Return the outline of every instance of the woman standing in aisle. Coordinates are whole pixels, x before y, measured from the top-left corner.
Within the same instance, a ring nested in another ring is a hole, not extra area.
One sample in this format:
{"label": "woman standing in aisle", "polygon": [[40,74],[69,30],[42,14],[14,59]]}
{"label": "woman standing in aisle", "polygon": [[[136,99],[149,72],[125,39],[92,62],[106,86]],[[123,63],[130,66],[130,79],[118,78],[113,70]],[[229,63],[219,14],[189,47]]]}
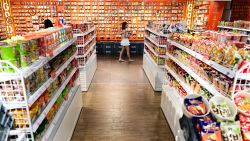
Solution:
{"label": "woman standing in aisle", "polygon": [[121,43],[122,49],[120,53],[119,60],[121,62],[126,61],[122,59],[122,56],[125,49],[127,53],[127,57],[128,56],[130,62],[135,61],[131,59],[130,53],[130,49],[129,47],[130,43],[128,37],[129,39],[130,33],[127,28],[128,28],[128,24],[127,22],[123,22],[122,24],[122,28],[121,37],[122,38]]}

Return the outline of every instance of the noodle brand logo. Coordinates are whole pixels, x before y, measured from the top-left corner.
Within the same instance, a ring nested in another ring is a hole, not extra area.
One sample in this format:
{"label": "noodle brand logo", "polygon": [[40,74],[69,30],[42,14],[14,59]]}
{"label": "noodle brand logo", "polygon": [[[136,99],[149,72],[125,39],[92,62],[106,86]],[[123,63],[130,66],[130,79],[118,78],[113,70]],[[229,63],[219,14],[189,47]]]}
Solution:
{"label": "noodle brand logo", "polygon": [[4,16],[6,26],[7,30],[8,37],[9,35],[10,37],[13,33],[14,32],[12,24],[13,24],[13,21],[11,15],[10,3],[9,0],[2,0],[2,5]]}
{"label": "noodle brand logo", "polygon": [[193,7],[193,3],[189,1],[187,7],[187,23],[189,27],[190,29],[192,25],[192,15]]}

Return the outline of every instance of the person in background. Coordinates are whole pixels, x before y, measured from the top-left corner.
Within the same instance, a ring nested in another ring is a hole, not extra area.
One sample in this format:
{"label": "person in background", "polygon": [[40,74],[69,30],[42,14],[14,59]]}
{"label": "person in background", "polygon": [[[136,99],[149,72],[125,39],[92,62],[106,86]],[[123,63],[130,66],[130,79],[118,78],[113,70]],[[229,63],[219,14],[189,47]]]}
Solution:
{"label": "person in background", "polygon": [[122,49],[120,53],[119,60],[121,62],[125,61],[126,60],[122,59],[122,57],[124,50],[126,50],[128,58],[130,62],[135,61],[131,59],[130,53],[130,49],[129,47],[130,43],[128,37],[129,39],[130,33],[128,30],[128,24],[127,22],[123,22],[122,24],[121,39],[122,37],[121,43]]}
{"label": "person in background", "polygon": [[51,27],[53,27],[53,22],[52,24],[51,20],[47,19],[44,21],[44,25],[45,29]]}

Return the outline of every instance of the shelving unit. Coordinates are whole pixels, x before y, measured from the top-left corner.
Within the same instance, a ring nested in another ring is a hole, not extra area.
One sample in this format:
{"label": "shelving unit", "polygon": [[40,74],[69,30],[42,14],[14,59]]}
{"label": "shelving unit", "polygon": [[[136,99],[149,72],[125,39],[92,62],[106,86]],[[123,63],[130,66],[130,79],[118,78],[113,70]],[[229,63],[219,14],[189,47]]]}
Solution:
{"label": "shelving unit", "polygon": [[78,54],[77,55],[77,59],[80,72],[80,79],[79,79],[81,86],[82,91],[88,91],[88,89],[94,76],[95,72],[97,68],[96,46],[96,31],[94,25],[91,23],[83,23],[84,26],[86,26],[86,31],[81,31],[81,29],[74,29],[74,35],[77,39],[78,44],[77,45]]}
{"label": "shelving unit", "polygon": [[236,31],[246,35],[249,35],[248,42],[249,44],[250,42],[250,29],[240,28],[225,26],[219,26],[217,27],[221,30],[232,31]]}
{"label": "shelving unit", "polygon": [[[4,21],[3,17],[4,19],[3,15],[4,17],[3,12],[4,14],[3,9],[1,5],[0,10],[0,41],[6,39],[7,38],[6,34],[7,36],[6,32],[7,32],[6,26],[3,25],[5,25]],[[0,4],[2,5],[1,1]]]}
{"label": "shelving unit", "polygon": [[164,34],[161,34],[157,32],[150,28],[146,28],[146,31],[148,35],[145,35],[144,46],[143,66],[143,68],[152,86],[155,91],[162,91],[162,83],[165,60],[165,52],[166,44],[160,44],[159,40],[152,39],[150,36],[152,34],[156,36],[156,38],[166,38],[166,40],[168,36]]}
{"label": "shelving unit", "polygon": [[207,0],[194,0],[193,6],[194,4],[193,11],[193,28],[196,29],[205,29],[208,23],[209,6],[209,1]]}
{"label": "shelving unit", "polygon": [[186,1],[174,2],[170,2],[148,1],[139,0],[119,1],[119,2],[112,0],[97,1],[87,0],[79,2],[75,0],[49,1],[39,1],[33,0],[24,2],[20,0],[11,0],[11,4],[13,12],[14,21],[17,29],[17,35],[21,35],[27,32],[39,30],[39,29],[43,28],[43,21],[48,18],[55,22],[56,17],[63,17],[67,23],[79,24],[84,22],[91,21],[95,23],[97,32],[97,41],[109,41],[107,40],[115,41],[121,39],[120,32],[122,22],[126,21],[130,24],[130,28],[132,32],[130,39],[132,41],[142,41],[144,38],[144,34],[145,26],[148,21],[156,21],[163,22],[167,21],[172,22],[177,22],[185,19]]}
{"label": "shelving unit", "polygon": [[[250,74],[245,70],[249,70],[249,63],[245,64],[241,69],[233,69],[227,68],[211,60],[209,60],[204,56],[182,45],[174,41],[170,40],[168,40],[170,44],[182,50],[199,60],[213,68],[219,72],[229,77],[230,78],[234,79],[234,89],[232,90],[232,94],[229,98],[233,99],[233,94],[237,93],[236,92],[235,87],[238,86],[242,85],[241,82],[245,80],[249,80],[250,78]],[[167,54],[168,57],[175,62],[181,67],[189,73],[190,75],[195,74],[191,71],[184,65],[174,57],[168,53]],[[204,83],[201,81],[204,85],[204,88],[207,84],[208,86],[206,89],[210,91],[213,94],[222,94],[216,90],[217,89],[211,87],[211,84],[209,87],[209,83],[211,82],[205,82],[204,80]],[[192,77],[197,78],[197,82],[198,81],[202,80],[195,76]],[[246,87],[250,84],[245,83],[244,86]],[[244,70],[246,71],[243,71]]]}
{"label": "shelving unit", "polygon": [[[182,131],[180,127],[179,120],[183,114],[182,107],[177,105],[183,105],[183,96],[179,93],[179,88],[173,87],[173,82],[170,82],[168,76],[172,78],[185,90],[186,94],[192,94],[196,93],[192,89],[189,83],[189,86],[186,81],[181,78],[179,72],[174,71],[171,67],[170,68],[166,62],[165,69],[165,74],[163,82],[163,86],[161,102],[161,107],[164,114],[176,139],[177,140],[184,141],[184,136]],[[168,39],[168,48],[173,46],[182,51],[210,66],[215,70],[222,74],[223,74],[232,79],[234,79],[232,89],[230,90],[231,94],[229,98],[234,99],[234,94],[241,90],[249,90],[250,82],[249,84],[250,76],[249,72],[250,68],[250,62],[246,63],[240,70],[235,69],[233,70],[225,67],[211,60],[208,60],[206,57],[175,41]],[[176,57],[167,51],[166,54],[166,59],[174,62],[177,66],[181,68],[197,82],[198,82],[201,87],[209,92],[213,95],[223,95],[212,83],[204,79],[200,76],[186,63],[181,61]],[[171,112],[171,115],[168,114]]]}
{"label": "shelving unit", "polygon": [[[57,57],[68,48],[76,41],[76,37],[63,43],[50,54],[51,56],[47,57],[43,57],[27,67],[23,68],[18,68],[14,66],[11,62],[4,60],[0,60],[0,69],[3,70],[7,68],[10,68],[14,70],[14,73],[0,73],[0,84],[2,89],[0,91],[1,99],[4,105],[6,105],[8,110],[15,115],[20,111],[22,116],[14,116],[15,124],[16,124],[14,130],[11,130],[11,135],[18,135],[22,132],[25,133],[25,137],[22,137],[33,141],[38,139],[43,141],[52,140],[58,134],[57,131],[62,122],[67,115],[70,115],[70,113],[65,114],[68,110],[72,106],[76,107],[77,113],[73,116],[78,116],[80,112],[82,106],[81,101],[77,103],[70,102],[77,97],[77,99],[82,99],[78,97],[81,96],[79,88],[79,84],[77,83],[78,73],[79,73],[78,68],[74,67],[74,63],[77,53],[77,52],[73,53],[69,57],[54,73],[54,75],[51,74],[50,78],[45,81],[32,94],[28,93],[27,88],[26,78],[39,70],[37,69],[44,67],[44,65],[50,62],[53,58]],[[58,89],[52,91],[52,95],[51,96],[39,113],[35,118],[31,118],[32,108],[36,102],[40,101],[40,97],[47,91],[51,85],[55,85],[56,78],[58,80],[60,75],[61,84]],[[38,133],[38,129],[46,123],[46,124],[50,125],[42,132],[46,133],[40,138],[34,135]],[[68,121],[73,126],[75,126],[77,119],[72,120]],[[61,105],[55,105],[59,102],[59,97],[63,101]],[[52,112],[55,106],[58,106],[58,110]],[[61,97],[64,92],[66,92],[65,99]],[[67,132],[72,133],[73,128],[71,132],[69,128]],[[72,134],[67,134],[69,139]],[[70,71],[70,67],[73,67]],[[65,76],[63,79],[62,75]],[[51,117],[51,121],[49,120]]]}

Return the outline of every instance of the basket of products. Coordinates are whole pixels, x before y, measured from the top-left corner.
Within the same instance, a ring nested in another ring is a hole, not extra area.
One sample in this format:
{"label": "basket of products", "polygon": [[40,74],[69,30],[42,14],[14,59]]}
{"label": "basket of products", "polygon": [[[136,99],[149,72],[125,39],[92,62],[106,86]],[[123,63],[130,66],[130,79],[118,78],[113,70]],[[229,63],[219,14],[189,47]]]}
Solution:
{"label": "basket of products", "polygon": [[239,113],[241,113],[246,116],[250,116],[250,93],[245,91],[241,91],[243,92],[237,92],[239,93],[235,94],[234,99],[234,101],[237,107]]}
{"label": "basket of products", "polygon": [[232,101],[228,98],[223,96],[217,95],[215,96],[214,96],[209,100],[209,104],[210,106],[211,112],[215,119],[220,122],[223,121],[234,121],[237,114],[237,108],[233,101]]}
{"label": "basket of products", "polygon": [[210,108],[209,103],[206,98],[205,98],[202,96],[195,94],[191,94],[184,97],[183,109],[183,113],[189,118],[196,117],[203,117],[209,114],[210,112]]}

